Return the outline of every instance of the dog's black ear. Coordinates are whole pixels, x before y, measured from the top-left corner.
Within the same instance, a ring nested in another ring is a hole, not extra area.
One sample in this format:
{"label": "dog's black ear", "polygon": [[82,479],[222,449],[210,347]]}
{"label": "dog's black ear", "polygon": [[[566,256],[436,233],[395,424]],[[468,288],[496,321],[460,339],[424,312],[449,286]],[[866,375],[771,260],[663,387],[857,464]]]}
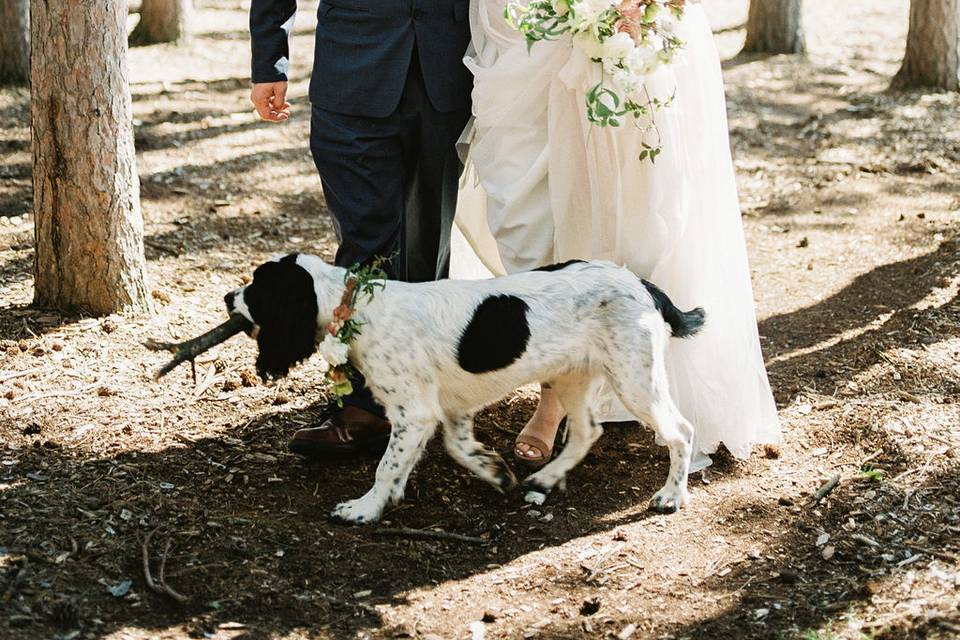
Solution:
{"label": "dog's black ear", "polygon": [[259,330],[257,337],[259,353],[256,362],[257,373],[263,378],[285,376],[293,366],[310,356],[316,350],[317,319],[318,308],[313,279],[305,269],[296,263],[296,253],[277,261],[265,263],[255,270],[252,283],[245,289],[244,298],[253,319]]}

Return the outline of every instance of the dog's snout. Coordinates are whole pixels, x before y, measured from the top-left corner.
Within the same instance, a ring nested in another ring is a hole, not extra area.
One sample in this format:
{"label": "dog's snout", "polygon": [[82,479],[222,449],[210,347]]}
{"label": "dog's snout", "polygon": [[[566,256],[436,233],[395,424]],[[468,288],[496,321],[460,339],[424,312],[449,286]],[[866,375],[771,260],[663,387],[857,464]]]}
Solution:
{"label": "dog's snout", "polygon": [[235,292],[230,290],[224,297],[224,301],[229,312],[233,310],[233,303],[235,296]]}

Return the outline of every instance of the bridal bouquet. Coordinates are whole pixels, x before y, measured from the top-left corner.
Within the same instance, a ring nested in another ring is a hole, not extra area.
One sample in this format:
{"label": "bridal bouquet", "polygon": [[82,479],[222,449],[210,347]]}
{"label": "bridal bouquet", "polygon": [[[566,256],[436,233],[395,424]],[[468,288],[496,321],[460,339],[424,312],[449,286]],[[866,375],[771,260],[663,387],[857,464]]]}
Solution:
{"label": "bridal bouquet", "polygon": [[[601,81],[587,93],[587,116],[590,122],[602,126],[619,126],[624,116],[640,118],[669,103],[671,98],[663,99],[650,95],[646,88],[645,79],[662,67],[673,63],[684,43],[674,34],[675,23],[683,16],[686,0],[531,0],[527,5],[518,0],[508,0],[505,15],[510,24],[527,38],[528,47],[541,40],[555,40],[568,33],[572,36],[573,45],[602,67]],[[653,160],[660,151],[659,147],[648,147],[641,156]]]}

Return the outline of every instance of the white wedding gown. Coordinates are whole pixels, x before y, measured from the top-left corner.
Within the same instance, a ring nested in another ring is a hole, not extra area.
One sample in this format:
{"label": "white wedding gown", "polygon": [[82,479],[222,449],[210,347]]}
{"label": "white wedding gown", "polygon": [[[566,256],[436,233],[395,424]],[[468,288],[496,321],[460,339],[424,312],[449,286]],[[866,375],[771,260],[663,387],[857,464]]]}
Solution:
{"label": "white wedding gown", "polygon": [[[590,124],[585,117],[585,92],[599,81],[599,68],[565,40],[536,43],[529,51],[524,40],[503,18],[503,0],[471,0],[472,48],[465,61],[474,74],[474,118],[462,141],[470,144],[457,213],[457,226],[462,235],[453,247],[453,277],[476,277],[520,271],[569,259],[603,259],[623,264],[664,289],[680,309],[704,306],[708,318],[702,333],[690,339],[669,341],[668,363],[671,391],[681,411],[695,426],[693,469],[705,467],[721,442],[737,457],[746,458],[755,444],[780,442],[779,422],[761,354],[737,192],[729,146],[724,94],[718,54],[702,6],[689,5],[677,33],[686,44],[681,62],[649,79],[647,89],[657,96],[677,92],[673,105],[655,113],[663,150],[655,164],[638,160],[643,141],[655,142],[656,134],[628,122],[619,128],[603,128]],[[597,413],[604,420],[633,420],[610,392],[598,397]]]}

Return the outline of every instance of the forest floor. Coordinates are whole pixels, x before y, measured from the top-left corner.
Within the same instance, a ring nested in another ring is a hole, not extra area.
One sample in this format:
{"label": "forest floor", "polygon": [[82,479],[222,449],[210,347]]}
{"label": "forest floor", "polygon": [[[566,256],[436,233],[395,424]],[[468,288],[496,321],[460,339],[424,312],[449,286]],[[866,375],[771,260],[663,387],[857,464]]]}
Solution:
{"label": "forest floor", "polygon": [[[785,443],[740,462],[721,455],[706,477],[692,478],[692,505],[672,517],[649,514],[645,504],[666,473],[667,455],[645,430],[612,427],[570,479],[570,490],[533,509],[515,495],[500,497],[454,464],[435,441],[411,479],[406,501],[379,525],[353,529],[327,523],[334,504],[361,495],[372,482],[375,460],[329,465],[308,464],[285,451],[291,432],[313,422],[321,406],[320,376],[310,365],[273,387],[252,381],[253,346],[237,338],[199,360],[196,383],[185,366],[156,385],[149,376],[163,358],[140,347],[146,337],[189,337],[222,320],[222,295],[270,255],[302,248],[331,257],[336,243],[307,146],[311,7],[303,2],[293,44],[293,119],[282,127],[257,122],[248,103],[246,15],[238,2],[203,2],[198,36],[190,46],[136,48],[129,55],[154,316],[93,318],[32,308],[32,237],[28,92],[0,90],[0,636],[7,638],[853,638],[956,638],[960,632],[960,181],[960,95],[888,92],[902,54],[907,22],[906,1],[806,2],[809,57],[734,57],[743,38],[744,1],[716,0],[709,5],[724,58],[732,136],[765,354],[782,421]],[[526,389],[482,415],[478,436],[506,454],[534,404]],[[154,576],[168,539],[167,582],[190,599],[182,605],[147,588],[142,567],[142,541],[154,529],[150,550]],[[389,537],[383,527],[441,530],[479,538],[480,544]],[[839,474],[841,484],[817,506],[809,499],[826,478]]]}

